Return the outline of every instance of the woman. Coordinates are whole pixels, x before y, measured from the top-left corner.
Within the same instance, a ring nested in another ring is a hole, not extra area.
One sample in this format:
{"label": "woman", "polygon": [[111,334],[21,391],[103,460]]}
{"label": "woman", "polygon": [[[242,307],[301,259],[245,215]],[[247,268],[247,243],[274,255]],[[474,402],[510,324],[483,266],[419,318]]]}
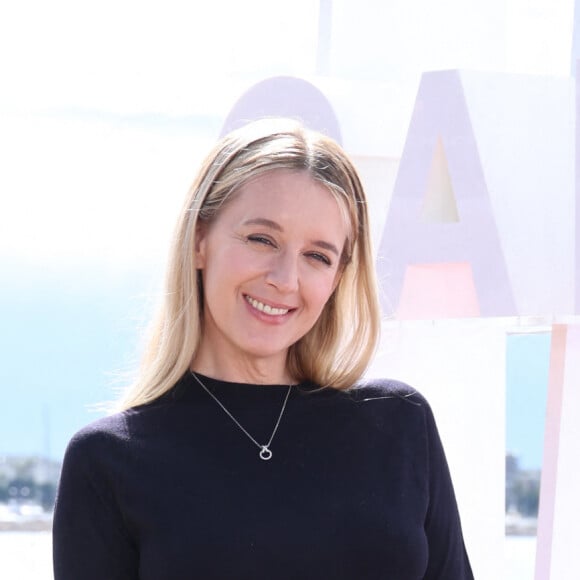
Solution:
{"label": "woman", "polygon": [[181,212],[170,259],[164,305],[156,321],[138,381],[122,401],[120,412],[91,424],[74,436],[66,452],[54,518],[55,580],[300,579],[472,579],[446,461],[429,406],[413,389],[393,381],[359,382],[377,343],[379,319],[366,201],[356,170],[338,144],[291,121],[257,121],[223,138],[206,160]]}

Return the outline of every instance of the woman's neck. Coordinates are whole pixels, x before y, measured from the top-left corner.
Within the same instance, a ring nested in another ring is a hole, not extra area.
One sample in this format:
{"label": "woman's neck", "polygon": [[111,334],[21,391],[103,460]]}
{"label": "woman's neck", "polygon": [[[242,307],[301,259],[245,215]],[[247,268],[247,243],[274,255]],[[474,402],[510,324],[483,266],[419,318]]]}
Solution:
{"label": "woman's neck", "polygon": [[286,368],[286,357],[281,357],[277,360],[263,359],[224,360],[225,357],[215,356],[209,352],[203,352],[201,348],[190,365],[190,370],[216,379],[231,382],[271,385],[276,384],[292,384],[296,382],[289,374]]}

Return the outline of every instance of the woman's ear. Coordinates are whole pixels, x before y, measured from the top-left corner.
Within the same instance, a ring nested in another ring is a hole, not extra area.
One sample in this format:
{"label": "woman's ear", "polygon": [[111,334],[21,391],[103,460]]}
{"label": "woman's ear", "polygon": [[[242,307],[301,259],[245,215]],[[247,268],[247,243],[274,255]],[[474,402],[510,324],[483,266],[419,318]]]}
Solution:
{"label": "woman's ear", "polygon": [[204,269],[206,260],[206,238],[207,228],[205,224],[197,222],[199,223],[196,225],[195,240],[195,265],[196,269]]}

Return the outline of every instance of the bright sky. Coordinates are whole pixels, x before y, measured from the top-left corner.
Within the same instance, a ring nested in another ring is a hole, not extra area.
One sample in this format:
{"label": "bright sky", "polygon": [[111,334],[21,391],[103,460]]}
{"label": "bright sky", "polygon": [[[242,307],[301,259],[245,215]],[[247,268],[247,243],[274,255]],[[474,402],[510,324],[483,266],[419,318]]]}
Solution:
{"label": "bright sky", "polygon": [[[257,80],[282,73],[314,78],[318,71],[330,78],[399,83],[402,98],[412,104],[421,71],[452,68],[562,75],[569,74],[574,0],[492,0],[467,3],[463,0],[333,0],[319,0],[332,10],[330,44],[320,47],[329,56],[326,70],[317,71],[319,1],[297,0],[283,5],[269,0],[187,2],[110,1],[91,3],[74,0],[3,2],[0,12],[0,145],[1,173],[0,258],[24,258],[45,263],[95,259],[118,263],[162,259],[174,216],[199,162],[237,96]],[[353,103],[353,109],[365,109],[365,103]]]}

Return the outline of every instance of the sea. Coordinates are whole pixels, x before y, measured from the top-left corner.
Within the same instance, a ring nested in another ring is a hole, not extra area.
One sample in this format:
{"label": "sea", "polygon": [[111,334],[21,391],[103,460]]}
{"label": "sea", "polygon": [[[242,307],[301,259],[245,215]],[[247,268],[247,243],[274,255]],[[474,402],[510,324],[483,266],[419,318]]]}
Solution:
{"label": "sea", "polygon": [[[49,532],[0,532],[0,579],[5,580],[53,580],[51,553],[51,536]],[[534,574],[536,537],[525,537],[511,536],[506,539],[504,580],[533,580]]]}

